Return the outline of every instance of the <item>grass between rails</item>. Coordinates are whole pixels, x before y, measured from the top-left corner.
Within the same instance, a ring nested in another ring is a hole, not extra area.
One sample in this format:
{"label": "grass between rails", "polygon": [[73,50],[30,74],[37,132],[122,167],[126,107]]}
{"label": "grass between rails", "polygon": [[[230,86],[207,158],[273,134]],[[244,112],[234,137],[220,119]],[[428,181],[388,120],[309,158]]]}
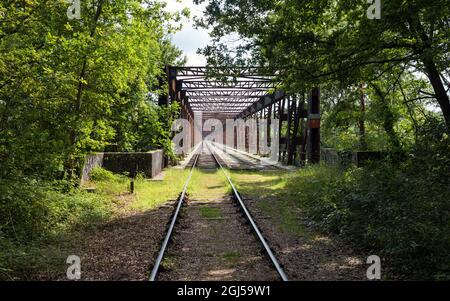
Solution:
{"label": "grass between rails", "polygon": [[223,172],[218,169],[216,170],[206,170],[196,169],[193,173],[188,189],[189,198],[193,200],[212,201],[216,199],[220,199],[225,197],[230,194],[231,190],[225,176],[224,177]]}
{"label": "grass between rails", "polygon": [[207,207],[201,207],[203,208],[199,208],[200,214],[203,218],[212,219],[221,218],[222,216],[221,210],[217,208]]}

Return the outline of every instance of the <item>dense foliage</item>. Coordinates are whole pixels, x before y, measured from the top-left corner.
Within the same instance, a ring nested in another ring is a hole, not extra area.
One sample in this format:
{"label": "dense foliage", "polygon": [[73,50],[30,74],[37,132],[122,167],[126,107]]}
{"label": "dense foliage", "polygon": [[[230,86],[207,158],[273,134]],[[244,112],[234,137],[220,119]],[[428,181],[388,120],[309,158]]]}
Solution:
{"label": "dense foliage", "polygon": [[[335,90],[324,99],[327,104],[358,118],[358,109],[364,110],[358,101],[359,97],[351,97],[352,91],[358,93],[359,87],[366,87],[362,93],[371,96],[370,101],[376,102],[379,117],[384,116],[383,128],[389,131],[396,126],[396,107],[400,106],[414,114],[416,106],[430,104],[439,107],[450,131],[449,70],[449,26],[450,4],[444,0],[421,1],[382,1],[381,19],[370,19],[365,15],[370,5],[363,1],[312,0],[304,1],[282,1],[215,0],[209,1],[205,16],[197,21],[198,25],[211,29],[214,42],[202,50],[212,65],[242,64],[261,65],[270,70],[282,70],[280,77],[287,92],[297,93],[312,85],[319,85],[323,90]],[[240,43],[229,43],[239,39]],[[411,79],[417,82],[413,86]],[[371,109],[369,102],[367,110]]]}
{"label": "dense foliage", "polygon": [[0,159],[2,165],[0,178],[34,174],[48,179],[61,178],[76,178],[79,168],[85,154],[92,151],[102,151],[110,144],[123,151],[146,150],[156,147],[167,147],[167,133],[168,112],[159,109],[153,104],[158,90],[158,79],[165,64],[175,63],[181,54],[168,40],[168,34],[175,29],[170,21],[176,16],[164,12],[162,3],[142,0],[124,1],[81,1],[81,19],[69,20],[66,14],[69,5],[64,1],[51,1],[41,0],[19,1],[4,1],[0,6]]}
{"label": "dense foliage", "polygon": [[[366,254],[377,254],[382,258],[385,267],[390,267],[390,274],[406,279],[450,280],[450,224],[450,142],[448,136],[430,141],[430,135],[426,134],[427,144],[420,144],[412,151],[408,159],[401,161],[391,158],[360,168],[351,168],[343,172],[336,168],[328,167],[313,168],[309,171],[303,171],[289,182],[287,189],[299,195],[297,201],[308,213],[321,229],[337,234]],[[440,131],[434,128],[430,131],[436,133]],[[446,127],[442,123],[441,130]]]}
{"label": "dense foliage", "polygon": [[163,2],[148,0],[81,0],[81,19],[69,19],[67,13],[70,4],[64,0],[7,0],[0,3],[0,279],[30,278],[29,270],[37,269],[40,261],[57,256],[46,249],[58,243],[49,243],[76,227],[106,218],[112,214],[106,199],[77,190],[80,169],[87,153],[98,151],[146,151],[161,147],[173,158],[170,135],[170,125],[178,110],[176,105],[161,108],[156,105],[159,90],[158,83],[166,64],[184,64],[181,51],[171,44],[169,35],[178,29],[178,22],[187,11],[175,14],[165,12]]}
{"label": "dense foliage", "polygon": [[45,181],[33,179],[19,180],[2,180],[0,187],[1,198],[0,211],[1,220],[0,225],[0,280],[30,280],[35,279],[36,273],[40,273],[52,266],[62,267],[67,256],[64,252],[66,245],[75,240],[77,235],[74,229],[80,230],[88,225],[94,225],[109,219],[112,214],[111,201],[101,196],[76,189],[66,192],[64,187],[52,184]]}

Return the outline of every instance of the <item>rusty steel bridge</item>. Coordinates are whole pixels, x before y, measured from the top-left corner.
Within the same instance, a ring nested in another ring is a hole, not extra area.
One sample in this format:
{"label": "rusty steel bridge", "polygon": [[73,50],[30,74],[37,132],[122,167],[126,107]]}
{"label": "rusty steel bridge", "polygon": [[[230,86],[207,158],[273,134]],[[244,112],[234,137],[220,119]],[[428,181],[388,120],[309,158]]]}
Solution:
{"label": "rusty steel bridge", "polygon": [[[278,72],[269,73],[261,67],[180,67],[166,66],[165,71],[166,77],[159,80],[162,92],[158,101],[161,106],[176,102],[180,104],[181,110],[181,118],[188,120],[193,128],[195,112],[201,112],[204,120],[212,118],[220,120],[225,125],[227,119],[257,119],[268,119],[267,135],[270,143],[270,123],[272,119],[279,120],[279,157],[282,163],[289,165],[302,165],[306,162],[317,164],[320,160],[320,91],[318,87],[314,87],[309,90],[291,94],[286,93],[279,87]],[[245,142],[248,147],[248,136],[245,134]],[[191,149],[195,141],[191,141]]]}

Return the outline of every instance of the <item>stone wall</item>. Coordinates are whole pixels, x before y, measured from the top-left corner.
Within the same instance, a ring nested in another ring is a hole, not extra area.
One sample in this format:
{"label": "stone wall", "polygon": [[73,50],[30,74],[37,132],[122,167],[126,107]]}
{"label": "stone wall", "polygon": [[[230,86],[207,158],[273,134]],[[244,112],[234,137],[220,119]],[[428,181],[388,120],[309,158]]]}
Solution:
{"label": "stone wall", "polygon": [[353,162],[356,166],[360,167],[363,166],[369,162],[378,161],[383,159],[386,157],[386,153],[385,153],[378,151],[358,151],[353,153]]}
{"label": "stone wall", "polygon": [[376,161],[382,160],[386,155],[385,153],[377,151],[350,151],[338,152],[334,149],[330,148],[321,148],[321,161],[327,165],[338,165],[343,168],[347,168],[349,165],[354,164],[359,167],[364,166],[367,162]]}
{"label": "stone wall", "polygon": [[340,163],[340,159],[338,154],[336,150],[331,148],[321,148],[321,161],[326,164],[329,165],[337,165]]}
{"label": "stone wall", "polygon": [[153,151],[144,153],[117,153],[109,152],[92,154],[87,156],[83,170],[81,182],[83,183],[89,179],[89,174],[92,169],[98,166],[115,173],[121,173],[119,174],[127,173],[131,176],[134,176],[138,172],[142,173],[149,178],[153,178],[160,174],[164,166],[164,154],[162,150]]}
{"label": "stone wall", "polygon": [[103,162],[104,154],[102,153],[98,153],[94,154],[91,154],[86,157],[82,172],[81,180],[81,184],[89,180],[89,175],[90,171],[96,167],[101,167]]}

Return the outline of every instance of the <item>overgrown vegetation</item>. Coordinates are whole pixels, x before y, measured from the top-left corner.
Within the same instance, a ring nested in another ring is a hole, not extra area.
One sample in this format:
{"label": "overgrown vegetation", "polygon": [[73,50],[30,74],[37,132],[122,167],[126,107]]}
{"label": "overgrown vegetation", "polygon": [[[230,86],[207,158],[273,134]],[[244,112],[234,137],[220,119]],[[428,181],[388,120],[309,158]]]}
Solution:
{"label": "overgrown vegetation", "polygon": [[[80,244],[84,233],[132,211],[145,211],[154,209],[170,200],[177,199],[189,171],[178,169],[167,169],[163,181],[150,181],[139,175],[135,181],[135,195],[129,192],[130,179],[126,176],[114,174],[101,168],[94,168],[90,175],[90,182],[86,183],[86,187],[66,191],[66,187],[61,187],[59,181],[52,185],[45,181],[32,180],[20,182],[14,181],[2,183],[0,187],[2,206],[0,206],[0,215],[4,217],[0,224],[0,280],[53,279],[55,274],[60,275],[67,267],[64,262],[76,244]],[[91,192],[84,191],[87,186],[95,191]]]}
{"label": "overgrown vegetation", "polygon": [[[212,65],[222,66],[239,65],[262,66],[273,74],[277,69],[285,91],[294,94],[304,94],[311,86],[320,85],[328,104],[338,109],[334,113],[341,116],[340,125],[349,127],[353,130],[352,122],[362,122],[356,127],[358,135],[364,136],[365,107],[360,93],[370,94],[378,112],[370,116],[379,120],[378,126],[385,131],[391,141],[395,143],[395,130],[399,109],[417,120],[416,111],[429,101],[440,108],[448,130],[450,130],[449,69],[448,61],[449,51],[449,22],[450,6],[446,0],[423,0],[411,1],[393,0],[382,3],[381,18],[376,20],[366,17],[370,5],[363,1],[342,0],[271,1],[224,0],[210,0],[205,15],[197,20],[197,25],[211,30],[212,43],[201,51]],[[229,43],[229,36],[239,37],[242,43]],[[360,137],[360,147],[366,147],[364,137]],[[199,3],[204,0],[195,0]]]}
{"label": "overgrown vegetation", "polygon": [[76,189],[67,192],[56,184],[51,184],[41,180],[27,180],[2,181],[0,185],[0,214],[1,218],[0,223],[0,279],[5,280],[46,278],[45,272],[52,266],[62,267],[68,254],[64,254],[63,250],[69,247],[71,242],[76,241],[77,237],[81,230],[107,221],[113,215],[113,209],[109,200],[103,196]]}
{"label": "overgrown vegetation", "polygon": [[[172,160],[176,159],[172,151],[170,133],[172,120],[177,116],[178,108],[176,104],[158,108],[157,103],[164,66],[168,64],[183,64],[182,52],[170,42],[170,34],[178,30],[180,18],[188,15],[188,11],[172,14],[165,11],[164,4],[158,1],[134,0],[109,1],[105,0],[81,1],[81,19],[70,20],[67,15],[69,4],[62,0],[41,0],[19,1],[14,0],[0,2],[0,245],[0,274],[2,279],[28,279],[48,261],[66,262],[54,254],[60,254],[67,236],[75,236],[73,229],[105,221],[112,216],[113,206],[108,193],[88,193],[77,188],[81,169],[86,154],[99,151],[147,151],[161,147]],[[124,179],[100,171],[93,176],[102,182],[108,181],[110,187],[123,192]]]}
{"label": "overgrown vegetation", "polygon": [[85,155],[90,152],[109,150],[114,151],[146,151],[156,148],[163,148],[169,156],[173,156],[170,138],[171,123],[178,110],[177,104],[159,108],[156,104],[160,92],[159,82],[163,75],[164,66],[168,64],[183,64],[182,53],[170,41],[169,35],[176,31],[182,14],[165,13],[164,6],[160,1],[131,0],[110,1],[106,0],[81,1],[81,19],[69,20],[66,14],[68,7],[67,1],[18,1],[14,0],[0,3],[0,159],[1,163],[0,178],[36,177],[40,179],[77,181]]}
{"label": "overgrown vegetation", "polygon": [[407,279],[450,279],[450,255],[448,251],[450,246],[450,145],[448,137],[444,136],[441,141],[425,141],[409,153],[409,158],[403,161],[391,158],[360,168],[351,168],[343,172],[338,169],[324,167],[303,172],[300,176],[292,178],[286,186],[288,190],[298,192],[297,202],[306,209],[309,215],[323,230],[338,234],[357,247],[379,255],[401,275]]}
{"label": "overgrown vegetation", "polygon": [[429,124],[422,136],[418,138],[419,143],[407,153],[407,158],[400,161],[396,155],[361,167],[351,166],[346,169],[336,166],[311,166],[290,174],[261,174],[234,172],[233,177],[243,195],[261,200],[260,207],[268,214],[272,215],[279,224],[280,229],[296,235],[308,235],[298,219],[299,215],[305,214],[314,221],[317,228],[327,233],[338,235],[362,254],[376,254],[381,257],[385,267],[390,267],[389,272],[384,273],[385,280],[395,277],[406,279],[448,280],[450,276],[450,212],[450,141],[445,132],[445,125]]}

